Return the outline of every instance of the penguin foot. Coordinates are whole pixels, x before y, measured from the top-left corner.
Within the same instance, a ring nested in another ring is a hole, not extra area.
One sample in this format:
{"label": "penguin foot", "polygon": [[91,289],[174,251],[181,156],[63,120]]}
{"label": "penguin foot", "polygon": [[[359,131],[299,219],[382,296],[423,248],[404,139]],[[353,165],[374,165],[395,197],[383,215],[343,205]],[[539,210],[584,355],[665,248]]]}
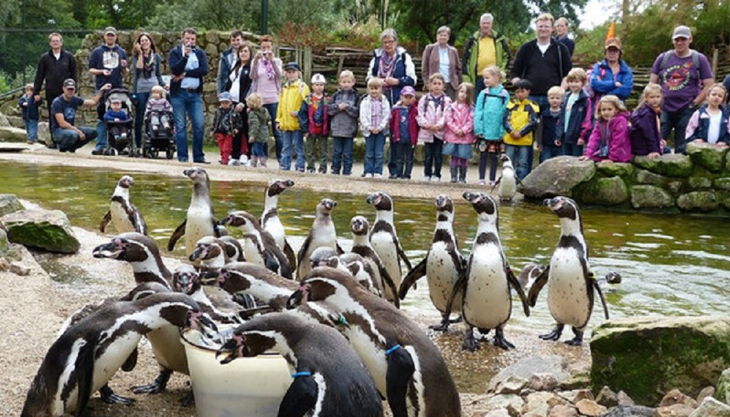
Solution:
{"label": "penguin foot", "polygon": [[503,332],[497,330],[495,335],[493,339],[493,345],[502,349],[507,350],[514,349],[515,347],[513,344],[504,338]]}
{"label": "penguin foot", "polygon": [[194,395],[192,389],[191,391],[182,397],[179,401],[180,405],[183,407],[190,407],[194,405],[195,403]]}
{"label": "penguin foot", "polygon": [[462,350],[467,350],[473,352],[479,349],[480,347],[479,341],[475,338],[471,329],[468,329],[463,341],[462,346]]}
{"label": "penguin foot", "polygon": [[441,323],[434,325],[430,325],[428,328],[435,331],[440,331],[446,333],[451,322],[449,320],[447,316],[446,318],[442,319]]}
{"label": "penguin foot", "polygon": [[131,387],[131,391],[136,394],[155,394],[163,392],[166,390],[166,386],[172,373],[172,371],[163,367],[155,380],[151,384],[136,386]]}
{"label": "penguin foot", "polygon": [[558,325],[553,331],[547,334],[541,335],[539,337],[540,339],[545,340],[550,340],[555,341],[559,340],[563,330],[563,325]]}
{"label": "penguin foot", "polygon": [[102,401],[108,404],[115,404],[130,405],[136,401],[131,398],[125,397],[115,394],[111,388],[107,385],[106,385],[99,389],[99,391]]}
{"label": "penguin foot", "polygon": [[576,337],[570,340],[565,341],[564,343],[568,345],[574,346],[578,346],[582,345],[582,337],[579,338],[577,335]]}

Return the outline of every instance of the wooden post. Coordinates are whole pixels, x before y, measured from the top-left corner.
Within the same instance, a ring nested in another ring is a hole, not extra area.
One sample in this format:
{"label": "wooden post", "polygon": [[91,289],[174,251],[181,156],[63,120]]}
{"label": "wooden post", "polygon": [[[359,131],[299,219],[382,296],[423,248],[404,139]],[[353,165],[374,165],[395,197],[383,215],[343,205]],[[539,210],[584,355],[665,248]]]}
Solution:
{"label": "wooden post", "polygon": [[303,58],[302,60],[303,64],[303,68],[304,80],[307,82],[311,81],[312,73],[313,64],[312,59],[312,50],[311,46],[305,46],[303,52]]}
{"label": "wooden post", "polygon": [[712,61],[712,71],[716,78],[722,80],[722,77],[718,78],[717,70],[718,66],[719,51],[717,48],[713,48]]}

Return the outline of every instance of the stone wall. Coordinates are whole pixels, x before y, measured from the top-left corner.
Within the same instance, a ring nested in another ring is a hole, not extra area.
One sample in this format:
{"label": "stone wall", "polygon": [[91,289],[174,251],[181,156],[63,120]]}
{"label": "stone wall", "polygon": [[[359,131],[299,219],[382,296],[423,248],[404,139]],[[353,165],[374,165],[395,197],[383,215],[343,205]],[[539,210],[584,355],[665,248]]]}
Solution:
{"label": "stone wall", "polygon": [[570,196],[580,203],[590,205],[672,212],[707,213],[730,217],[730,160],[728,149],[706,144],[688,144],[687,155],[669,154],[653,159],[645,157],[635,157],[631,163],[595,163],[591,161],[581,161],[573,157],[560,157],[549,160],[537,167],[522,183],[521,190],[527,199],[539,199],[560,195]]}

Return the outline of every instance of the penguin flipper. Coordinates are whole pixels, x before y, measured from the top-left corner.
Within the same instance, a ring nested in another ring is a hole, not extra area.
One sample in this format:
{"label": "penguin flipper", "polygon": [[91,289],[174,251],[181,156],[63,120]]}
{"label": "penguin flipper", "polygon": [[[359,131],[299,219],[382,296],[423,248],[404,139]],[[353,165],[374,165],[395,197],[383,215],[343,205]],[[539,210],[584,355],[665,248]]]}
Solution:
{"label": "penguin flipper", "polygon": [[609,318],[609,313],[606,300],[604,295],[597,280],[591,278],[592,284],[592,285],[595,289],[599,295],[602,305],[604,312],[605,319],[608,320]]}
{"label": "penguin flipper", "polygon": [[111,220],[111,212],[109,211],[107,211],[100,223],[100,230],[103,234],[105,231],[106,227]]}
{"label": "penguin flipper", "polygon": [[[311,231],[310,234],[305,240],[299,250],[297,254],[296,259],[300,262],[303,260],[307,253],[311,239]],[[304,278],[302,277],[298,277],[299,279]]]}
{"label": "penguin flipper", "polygon": [[459,277],[455,284],[448,302],[443,316],[448,320],[448,318],[451,314],[453,306],[453,302],[459,292],[465,290],[468,277],[470,272],[471,266],[471,258],[470,256],[467,266],[460,271]]}
{"label": "penguin flipper", "polygon": [[398,239],[397,238],[395,242],[397,249],[398,257],[401,258],[406,265],[409,271],[409,272],[413,269],[412,265],[406,255]]}
{"label": "penguin flipper", "polygon": [[168,242],[167,249],[169,251],[173,251],[176,243],[180,238],[184,235],[187,221],[186,218],[175,230],[171,236]]}
{"label": "penguin flipper", "polygon": [[315,407],[318,395],[319,388],[316,382],[312,376],[298,376],[293,380],[279,406],[278,417],[302,417]]}
{"label": "penguin flipper", "polygon": [[535,306],[539,293],[548,281],[550,266],[548,265],[536,279],[530,288],[528,295],[528,300],[531,307]]}
{"label": "penguin flipper", "polygon": [[340,243],[336,243],[336,248],[337,254],[338,256],[343,254],[345,253],[344,251],[339,244]]}
{"label": "penguin flipper", "polygon": [[521,285],[511,269],[511,268],[507,267],[507,279],[510,285],[514,288],[518,295],[522,303],[524,312],[528,318],[530,314],[527,298]]}
{"label": "penguin flipper", "polygon": [[135,367],[137,363],[138,357],[138,348],[137,350],[136,346],[129,356],[122,365],[121,369],[126,372],[131,372]]}
{"label": "penguin flipper", "polygon": [[96,339],[83,345],[79,352],[74,365],[74,369],[77,376],[77,387],[78,397],[76,405],[75,417],[81,417],[85,415],[86,408],[90,399],[93,381],[95,359],[96,343]]}
{"label": "penguin flipper", "polygon": [[296,266],[297,265],[296,260],[296,255],[293,250],[288,241],[285,238],[283,251],[287,258],[291,269],[293,270]]}
{"label": "penguin flipper", "polygon": [[269,251],[265,251],[263,255],[265,267],[271,271],[276,273],[280,273],[279,268],[280,270],[280,265],[275,256]]}
{"label": "penguin flipper", "polygon": [[408,416],[407,399],[408,387],[413,375],[415,371],[415,366],[410,353],[401,347],[387,355],[386,390],[388,402],[392,411],[393,417],[404,417]]}
{"label": "penguin flipper", "polygon": [[426,269],[428,256],[428,252],[425,257],[412,269],[408,273],[401,283],[398,294],[401,300],[405,298],[410,287],[416,283],[416,281],[426,275]]}

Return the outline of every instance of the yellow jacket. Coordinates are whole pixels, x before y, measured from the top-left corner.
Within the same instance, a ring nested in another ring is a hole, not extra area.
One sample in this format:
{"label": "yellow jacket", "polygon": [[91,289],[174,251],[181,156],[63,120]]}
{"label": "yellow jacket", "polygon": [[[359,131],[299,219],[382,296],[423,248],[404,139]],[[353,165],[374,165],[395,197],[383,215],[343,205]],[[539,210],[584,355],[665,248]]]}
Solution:
{"label": "yellow jacket", "polygon": [[[528,99],[521,101],[514,97],[507,105],[507,109],[504,120],[505,133],[504,138],[504,143],[509,145],[524,146],[531,146],[533,142],[533,132],[537,130],[539,119],[539,106]],[[521,137],[516,139],[511,136],[512,131],[520,132]]]}
{"label": "yellow jacket", "polygon": [[297,80],[293,82],[286,82],[283,87],[279,97],[279,101],[277,110],[276,121],[279,125],[280,130],[291,131],[301,130],[301,127],[297,115],[292,116],[291,112],[298,113],[304,100],[310,93],[309,87],[302,80]]}

